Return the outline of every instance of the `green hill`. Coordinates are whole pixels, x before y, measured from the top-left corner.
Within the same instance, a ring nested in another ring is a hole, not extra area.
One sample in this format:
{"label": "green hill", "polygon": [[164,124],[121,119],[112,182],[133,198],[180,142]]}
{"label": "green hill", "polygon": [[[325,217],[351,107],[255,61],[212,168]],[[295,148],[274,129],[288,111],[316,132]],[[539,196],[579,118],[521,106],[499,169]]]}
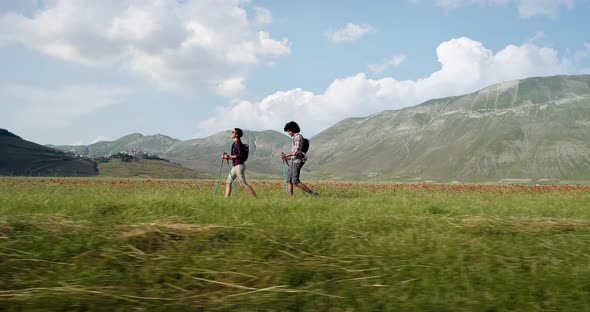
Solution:
{"label": "green hill", "polygon": [[201,174],[195,171],[167,161],[163,160],[143,159],[139,159],[131,161],[123,161],[119,159],[112,159],[107,162],[100,162],[98,165],[99,172],[101,177],[110,177],[129,178],[133,177],[148,178],[163,178],[186,179],[212,178],[212,175]]}
{"label": "green hill", "polygon": [[[61,149],[92,157],[101,157],[127,150],[135,149],[161,157],[196,171],[205,176],[212,175],[216,176],[219,170],[221,153],[229,151],[232,142],[229,130],[203,138],[181,141],[162,135],[145,136],[135,133],[110,142],[101,142],[85,146],[55,146]],[[265,178],[282,177],[280,153],[290,151],[290,138],[284,134],[273,130],[257,131],[244,130],[242,141],[250,146],[250,151],[248,163],[248,175],[252,177]],[[101,174],[103,169],[101,165]]]}
{"label": "green hill", "polygon": [[48,147],[24,140],[4,129],[0,129],[0,175],[41,176],[94,176],[98,174],[97,164],[92,160],[76,157],[63,151]]}
{"label": "green hill", "polygon": [[[254,131],[244,130],[244,134],[241,141],[250,146],[249,158],[247,164],[248,176],[264,178],[282,177],[280,153],[285,152],[290,150],[291,139],[284,134],[273,130],[259,131]],[[161,156],[165,158],[201,172],[208,172],[216,174],[220,164],[220,158],[223,152],[229,152],[232,143],[229,130],[227,130],[202,139],[194,139],[176,143]]]}
{"label": "green hill", "polygon": [[103,141],[88,145],[88,146],[83,145],[75,146],[70,145],[60,146],[49,145],[50,147],[54,147],[62,150],[69,151],[74,153],[91,157],[104,157],[109,155],[118,153],[125,150],[135,149],[140,150],[146,153],[155,154],[161,154],[176,143],[182,141],[163,135],[159,134],[147,136],[138,133],[134,133],[120,138],[114,141]]}
{"label": "green hill", "polygon": [[416,179],[429,180],[495,181],[508,178],[537,180],[542,179],[590,180],[590,75],[532,78],[498,84],[468,95],[431,100],[420,105],[395,111],[386,111],[363,118],[352,118],[343,121],[313,137],[313,156],[308,166],[316,170],[319,175],[335,179],[346,178]]}

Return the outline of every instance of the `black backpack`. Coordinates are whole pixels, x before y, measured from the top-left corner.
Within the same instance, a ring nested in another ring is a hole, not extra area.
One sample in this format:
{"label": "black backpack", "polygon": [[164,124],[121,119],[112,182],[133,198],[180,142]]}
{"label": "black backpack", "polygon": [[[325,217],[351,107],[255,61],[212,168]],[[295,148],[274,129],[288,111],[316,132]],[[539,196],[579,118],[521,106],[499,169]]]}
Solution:
{"label": "black backpack", "polygon": [[301,149],[301,150],[305,155],[308,152],[310,143],[308,139],[307,138],[303,138],[303,143]]}
{"label": "black backpack", "polygon": [[246,161],[248,160],[249,152],[249,145],[247,144],[241,143],[241,140],[240,142],[241,144],[240,149],[241,155],[241,159],[242,161]]}

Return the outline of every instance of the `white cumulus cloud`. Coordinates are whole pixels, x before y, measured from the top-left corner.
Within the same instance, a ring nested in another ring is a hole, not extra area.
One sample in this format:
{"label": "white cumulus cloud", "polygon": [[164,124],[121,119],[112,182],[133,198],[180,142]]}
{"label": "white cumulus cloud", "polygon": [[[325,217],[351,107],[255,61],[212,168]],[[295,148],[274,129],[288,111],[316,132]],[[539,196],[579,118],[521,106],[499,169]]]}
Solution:
{"label": "white cumulus cloud", "polygon": [[239,94],[245,90],[244,79],[241,77],[234,77],[236,78],[231,78],[224,81],[219,84],[216,90],[218,94],[228,98],[236,98]]}
{"label": "white cumulus cloud", "polygon": [[161,87],[204,86],[215,88],[218,81],[226,79],[238,68],[245,69],[291,52],[288,38],[275,39],[262,28],[273,20],[269,10],[242,0],[197,0],[175,1],[147,0],[107,0],[103,1],[83,0],[45,0],[35,11],[24,13],[15,10],[0,12],[0,42],[15,42],[63,60],[92,66],[109,65],[128,69],[140,76],[157,82]]}
{"label": "white cumulus cloud", "polygon": [[343,28],[338,30],[324,33],[325,35],[330,41],[335,43],[348,42],[357,40],[361,38],[366,34],[376,31],[370,24],[358,25],[353,23],[349,23]]}
{"label": "white cumulus cloud", "polygon": [[365,73],[360,73],[333,81],[322,94],[317,94],[297,88],[291,90],[277,92],[264,98],[260,102],[240,101],[219,109],[215,115],[200,124],[195,136],[203,136],[236,126],[252,130],[275,129],[280,131],[286,122],[294,120],[300,124],[305,135],[311,136],[341,120],[353,116],[365,116],[385,110],[397,109],[418,104],[429,99],[470,93],[495,83],[534,76],[543,76],[578,73],[574,61],[566,57],[560,57],[555,50],[528,43],[519,46],[510,45],[495,53],[484,47],[482,43],[463,37],[443,42],[437,47],[436,51],[441,68],[427,77],[415,80],[398,80],[392,77],[387,77],[380,79],[369,79]]}

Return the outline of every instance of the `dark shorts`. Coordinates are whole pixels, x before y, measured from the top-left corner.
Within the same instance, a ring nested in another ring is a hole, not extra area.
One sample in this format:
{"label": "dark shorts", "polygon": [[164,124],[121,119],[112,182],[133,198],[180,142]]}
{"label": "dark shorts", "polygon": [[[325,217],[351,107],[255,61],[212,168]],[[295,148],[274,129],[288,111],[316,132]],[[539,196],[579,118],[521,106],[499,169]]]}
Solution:
{"label": "dark shorts", "polygon": [[289,167],[289,169],[287,173],[287,182],[290,182],[294,184],[300,183],[300,172],[304,164],[303,162],[299,162],[295,163],[291,163]]}

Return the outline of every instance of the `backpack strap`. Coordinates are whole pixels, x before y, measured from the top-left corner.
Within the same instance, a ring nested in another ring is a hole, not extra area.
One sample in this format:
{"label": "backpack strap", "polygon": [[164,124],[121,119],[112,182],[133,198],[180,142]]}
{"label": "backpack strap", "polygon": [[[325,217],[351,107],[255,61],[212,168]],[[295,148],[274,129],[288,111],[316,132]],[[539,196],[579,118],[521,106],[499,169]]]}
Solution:
{"label": "backpack strap", "polygon": [[299,158],[303,159],[306,155],[302,150],[303,140],[303,136],[299,133],[297,133],[292,139],[294,145],[296,137],[299,136],[301,137],[301,143],[299,144],[299,148],[298,152],[302,153],[300,154],[302,155],[294,155],[293,154],[294,158]]}

